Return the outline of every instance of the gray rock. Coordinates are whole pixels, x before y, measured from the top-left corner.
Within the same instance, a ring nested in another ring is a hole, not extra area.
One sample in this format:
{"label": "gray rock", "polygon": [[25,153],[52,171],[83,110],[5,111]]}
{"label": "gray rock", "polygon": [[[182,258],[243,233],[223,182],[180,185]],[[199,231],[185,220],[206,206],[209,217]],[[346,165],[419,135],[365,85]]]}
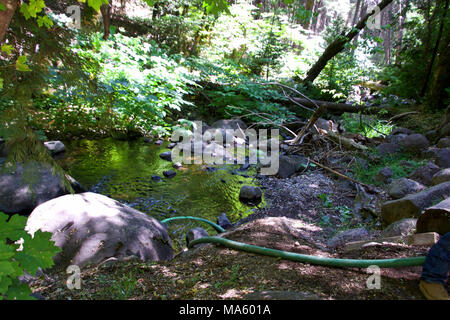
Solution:
{"label": "gray rock", "polygon": [[[189,230],[186,235],[186,243],[188,247],[189,245],[189,243],[197,239],[210,236],[209,235],[208,233],[205,229],[198,227],[197,227]],[[199,245],[195,245],[194,248],[195,248],[206,244],[197,244]]]}
{"label": "gray rock", "polygon": [[173,178],[176,174],[176,172],[172,170],[166,170],[168,171],[163,171],[163,175],[167,178]]}
{"label": "gray rock", "polygon": [[173,149],[177,144],[178,143],[172,142],[166,147],[169,149]]}
{"label": "gray rock", "polygon": [[438,172],[434,175],[433,176],[431,180],[431,185],[435,185],[449,181],[450,181],[450,168],[446,168]]}
{"label": "gray rock", "polygon": [[442,148],[450,148],[450,137],[446,137],[442,138],[438,141],[437,146],[437,147]]}
{"label": "gray rock", "polygon": [[304,168],[308,162],[306,158],[301,156],[295,156],[291,155],[291,156],[280,155],[279,158],[279,163],[278,176],[281,178],[287,178],[291,176],[299,170],[299,169]]}
{"label": "gray rock", "polygon": [[395,222],[391,224],[383,230],[381,236],[384,237],[404,236],[412,234],[415,232],[416,228],[417,219],[411,218],[406,218]]}
{"label": "gray rock", "polygon": [[173,168],[178,169],[182,168],[182,164],[179,162],[174,163],[173,166],[172,164]]}
{"label": "gray rock", "polygon": [[403,150],[412,153],[416,153],[414,154],[420,153],[425,150],[430,146],[430,142],[428,140],[424,135],[420,134],[410,134],[399,142],[399,144],[402,148]]}
{"label": "gray rock", "polygon": [[400,178],[392,181],[388,187],[387,191],[390,196],[395,199],[399,199],[409,194],[420,192],[426,188],[425,186],[413,180],[405,178]]}
{"label": "gray rock", "polygon": [[150,178],[154,181],[160,181],[162,178],[161,177],[157,175],[154,175]]}
{"label": "gray rock", "polygon": [[161,159],[168,161],[172,161],[172,156],[171,151],[168,151],[164,152],[159,155]]}
{"label": "gray rock", "polygon": [[226,214],[227,213],[221,213],[217,218],[217,224],[223,228],[225,229],[229,229],[233,227],[233,225],[228,218]]}
{"label": "gray rock", "polygon": [[[46,163],[41,163],[33,161],[24,165],[19,163],[6,168],[5,171],[0,171],[0,211],[9,214],[19,213],[24,214],[28,214],[39,205],[49,200],[70,193],[63,185],[64,177],[58,174],[53,175],[53,170],[51,165]],[[72,183],[75,190],[80,190],[79,185],[74,179],[66,175]]]}
{"label": "gray rock", "polygon": [[442,168],[450,168],[450,148],[446,148],[442,149],[439,149],[436,153],[435,160],[435,164]]}
{"label": "gray rock", "polygon": [[393,175],[392,169],[388,167],[384,167],[378,171],[374,178],[374,180],[385,184],[388,183]]}
{"label": "gray rock", "polygon": [[120,259],[133,255],[144,261],[153,261],[173,259],[173,251],[170,237],[165,227],[158,220],[110,198],[94,193],[83,193],[75,195],[66,195],[49,201],[37,207],[30,215],[25,229],[31,234],[39,230],[53,233],[52,240],[63,250],[54,257],[55,268],[63,268],[73,264],[81,267],[91,264],[96,264],[108,258],[113,257]]}
{"label": "gray rock", "polygon": [[155,140],[155,145],[161,145],[165,142],[162,140],[157,140],[156,142]]}
{"label": "gray rock", "polygon": [[44,142],[44,146],[50,151],[51,155],[55,155],[59,153],[64,152],[66,149],[65,145],[60,141],[47,141],[49,142]]}
{"label": "gray rock", "polygon": [[350,229],[343,231],[340,232],[331,239],[328,242],[328,247],[335,249],[338,247],[342,246],[346,243],[349,242],[365,240],[369,238],[370,236],[369,232],[364,228],[358,228],[356,229]]}
{"label": "gray rock", "polygon": [[419,182],[423,184],[424,185],[428,186],[431,184],[431,180],[432,178],[440,169],[438,166],[431,162],[428,162],[427,164],[417,169],[408,176],[408,178]]}
{"label": "gray rock", "polygon": [[401,149],[399,145],[395,143],[383,143],[376,147],[376,148],[378,152],[381,156],[385,156],[401,152]]}
{"label": "gray rock", "polygon": [[247,203],[259,203],[261,200],[262,196],[262,192],[260,188],[246,185],[245,185],[241,187],[239,195],[240,200]]}
{"label": "gray rock", "polygon": [[320,129],[328,131],[337,132],[337,124],[331,120],[327,120],[322,118],[320,118],[315,122],[315,126]]}
{"label": "gray rock", "polygon": [[382,219],[385,224],[390,224],[404,218],[418,218],[422,210],[423,210],[432,204],[432,203],[450,195],[450,182],[447,182],[431,187],[418,193],[412,194],[400,199],[385,202],[381,208]]}
{"label": "gray rock", "polygon": [[392,135],[392,134],[386,137],[387,142],[391,143],[398,144],[405,138],[409,135],[405,134],[396,134]]}

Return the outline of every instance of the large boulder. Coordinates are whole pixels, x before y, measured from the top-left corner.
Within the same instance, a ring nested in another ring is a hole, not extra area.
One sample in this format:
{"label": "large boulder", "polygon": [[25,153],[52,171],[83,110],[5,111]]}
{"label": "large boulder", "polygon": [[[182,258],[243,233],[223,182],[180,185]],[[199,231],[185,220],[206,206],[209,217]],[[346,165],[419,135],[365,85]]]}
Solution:
{"label": "large boulder", "polygon": [[413,153],[420,153],[425,150],[429,147],[430,143],[426,137],[424,135],[420,134],[411,134],[403,138],[399,143],[399,144],[402,148],[405,151]]}
{"label": "large boulder", "polygon": [[422,191],[426,188],[425,186],[413,180],[405,178],[400,178],[392,181],[388,187],[388,193],[392,198],[397,199],[403,198],[404,196]]}
{"label": "large boulder", "polygon": [[423,184],[424,185],[429,186],[431,183],[432,178],[437,172],[441,170],[438,166],[431,162],[428,162],[427,164],[417,169],[407,177],[411,179],[419,182]]}
{"label": "large boulder", "polygon": [[76,192],[82,191],[82,188],[72,177],[58,173],[53,174],[53,169],[50,164],[33,161],[25,164],[19,163],[5,167],[0,173],[0,211],[6,213],[11,214],[15,213],[28,214],[32,212],[37,206],[49,200],[69,193],[64,183],[65,177]]}
{"label": "large boulder", "polygon": [[450,195],[450,182],[446,182],[441,184],[431,187],[418,193],[412,194],[400,199],[385,202],[381,209],[383,223],[390,224],[404,218],[418,218],[422,210],[433,204],[432,203]]}
{"label": "large boulder", "polygon": [[448,197],[443,201],[442,201],[436,205],[428,208],[419,216],[417,223],[417,233],[436,232],[442,235],[444,235],[450,231],[450,197]]}
{"label": "large boulder", "polygon": [[450,168],[445,168],[447,169],[442,169],[442,170],[438,172],[434,175],[433,176],[431,180],[431,185],[435,185],[449,181],[450,181]]}
{"label": "large boulder", "polygon": [[155,219],[126,205],[102,195],[88,192],[74,195],[66,195],[49,201],[37,207],[30,215],[25,229],[33,235],[35,231],[40,230],[53,233],[52,240],[63,250],[54,257],[56,268],[64,268],[70,265],[76,265],[80,267],[90,264],[96,264],[108,258],[113,257],[120,259],[131,256],[135,256],[144,261],[154,261],[170,259],[174,256],[170,237],[164,225]]}
{"label": "large boulder", "polygon": [[442,168],[450,168],[450,148],[444,148],[437,151],[436,150],[435,160],[435,164],[438,166]]}

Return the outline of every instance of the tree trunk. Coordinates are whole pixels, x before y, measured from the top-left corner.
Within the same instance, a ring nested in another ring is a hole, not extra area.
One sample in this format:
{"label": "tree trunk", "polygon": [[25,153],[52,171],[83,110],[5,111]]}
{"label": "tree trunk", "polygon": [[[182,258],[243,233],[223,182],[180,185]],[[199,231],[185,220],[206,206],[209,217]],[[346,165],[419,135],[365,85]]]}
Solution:
{"label": "tree trunk", "polygon": [[[450,81],[450,31],[448,26],[445,31],[441,41],[437,58],[437,63],[430,81],[430,84],[427,96],[428,105],[432,108],[436,109],[440,109],[445,107],[444,103],[447,96],[446,89],[449,85]],[[449,0],[447,0],[447,10],[448,8],[448,4]]]}
{"label": "tree trunk", "polygon": [[4,5],[7,9],[4,11],[0,10],[0,42],[1,44],[4,40],[8,28],[13,16],[18,5],[18,0],[0,0],[0,3]]}
{"label": "tree trunk", "polygon": [[[366,25],[368,18],[371,16],[372,12],[369,12],[359,21],[355,28],[346,34],[342,34],[326,48],[324,52],[317,62],[311,67],[307,74],[307,76],[304,80],[304,82],[313,82],[320,73],[324,68],[328,62],[330,60],[344,49],[345,45],[353,39]],[[378,6],[381,11],[394,0],[383,0]]]}
{"label": "tree trunk", "polygon": [[[432,53],[431,59],[428,65],[427,71],[425,77],[423,85],[419,94],[419,96],[423,97],[425,95],[431,75],[432,69],[439,49],[439,54],[442,56],[448,55],[448,52],[445,52],[445,50],[448,50],[448,34],[446,35],[447,41],[447,46],[444,41],[440,50],[439,48],[443,32],[445,25],[446,16],[449,5],[449,0],[446,0],[445,7],[441,21],[439,30],[434,49]],[[445,71],[445,65],[444,68]],[[438,64],[439,66],[439,61]]]}
{"label": "tree trunk", "polygon": [[107,40],[110,34],[111,16],[111,5],[107,4],[105,4],[100,7],[100,10],[103,18],[104,30],[104,34],[103,39]]}

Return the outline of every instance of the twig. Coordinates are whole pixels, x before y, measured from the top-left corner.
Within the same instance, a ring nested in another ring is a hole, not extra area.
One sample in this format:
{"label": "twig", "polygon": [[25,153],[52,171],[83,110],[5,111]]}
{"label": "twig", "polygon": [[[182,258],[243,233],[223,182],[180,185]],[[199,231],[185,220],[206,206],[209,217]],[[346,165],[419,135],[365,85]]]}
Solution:
{"label": "twig", "polygon": [[367,188],[368,191],[372,193],[379,193],[379,191],[375,189],[371,186],[363,183],[345,175],[320,163],[308,158],[309,161],[314,164],[332,173],[337,175],[342,178],[346,179],[352,182]]}

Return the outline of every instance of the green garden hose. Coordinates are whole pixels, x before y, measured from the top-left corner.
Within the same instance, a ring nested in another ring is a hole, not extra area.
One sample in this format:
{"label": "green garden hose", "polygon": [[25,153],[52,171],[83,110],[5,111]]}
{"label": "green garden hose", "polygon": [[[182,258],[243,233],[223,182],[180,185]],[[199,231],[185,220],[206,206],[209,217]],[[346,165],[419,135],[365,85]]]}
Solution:
{"label": "green garden hose", "polygon": [[[273,249],[252,245],[219,237],[203,237],[198,239],[194,240],[189,243],[189,247],[204,243],[217,243],[227,247],[251,253],[253,253],[280,258],[293,261],[319,265],[335,267],[360,268],[366,268],[370,266],[377,266],[381,268],[394,268],[399,267],[422,266],[424,263],[426,257],[422,256],[396,259],[375,259],[371,260],[365,259],[343,259],[331,258],[308,255],[301,254]],[[174,220],[186,219],[202,221],[207,223],[214,227],[220,233],[225,231],[223,228],[212,222],[203,218],[182,216],[184,217],[175,217],[166,219],[161,222],[164,223]]]}
{"label": "green garden hose", "polygon": [[225,232],[225,229],[213,222],[206,219],[197,217],[189,216],[177,216],[179,217],[174,217],[165,219],[160,222],[164,224],[165,224],[168,222],[176,220],[195,220],[204,222],[210,225],[217,231],[220,233],[221,233]]}

